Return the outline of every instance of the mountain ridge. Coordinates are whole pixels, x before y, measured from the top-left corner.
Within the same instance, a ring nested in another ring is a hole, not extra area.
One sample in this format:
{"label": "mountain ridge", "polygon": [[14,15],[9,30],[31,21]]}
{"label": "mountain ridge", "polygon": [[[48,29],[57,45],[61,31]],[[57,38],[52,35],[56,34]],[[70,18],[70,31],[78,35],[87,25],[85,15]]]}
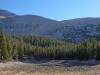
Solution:
{"label": "mountain ridge", "polygon": [[[58,21],[43,17],[35,15],[17,15],[7,11],[8,12],[5,12],[9,14],[14,16],[9,17],[8,15],[7,18],[1,19],[0,20],[0,26],[5,29],[6,32],[11,34],[20,35],[35,35],[50,36],[58,39],[63,40],[74,42],[79,42],[86,39],[91,38],[97,38],[97,40],[100,36],[100,19],[99,17],[95,18],[91,17],[84,18],[80,18],[68,20]],[[0,16],[3,16],[1,13]],[[3,14],[5,14],[4,12]]]}

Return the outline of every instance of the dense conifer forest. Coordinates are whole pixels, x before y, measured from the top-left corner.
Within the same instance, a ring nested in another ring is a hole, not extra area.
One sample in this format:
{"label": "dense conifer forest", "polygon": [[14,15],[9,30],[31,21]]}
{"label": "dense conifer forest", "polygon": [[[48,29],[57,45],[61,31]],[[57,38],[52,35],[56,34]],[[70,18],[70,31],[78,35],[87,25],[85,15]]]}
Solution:
{"label": "dense conifer forest", "polygon": [[0,59],[3,60],[21,60],[25,57],[24,56],[30,57],[34,57],[36,59],[73,59],[84,60],[93,59],[100,60],[100,41],[98,41],[94,38],[92,39],[88,39],[82,42],[78,43],[74,43],[62,41],[59,41],[55,39],[49,37],[37,36],[12,36],[5,33],[1,30],[0,33]]}

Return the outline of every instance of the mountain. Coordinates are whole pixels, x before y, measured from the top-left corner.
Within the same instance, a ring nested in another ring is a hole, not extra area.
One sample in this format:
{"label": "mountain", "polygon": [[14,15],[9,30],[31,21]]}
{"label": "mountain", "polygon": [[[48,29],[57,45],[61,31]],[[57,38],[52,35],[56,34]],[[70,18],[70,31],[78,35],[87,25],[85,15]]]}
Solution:
{"label": "mountain", "polygon": [[58,21],[46,18],[40,16],[32,15],[17,15],[10,12],[4,10],[0,10],[0,16],[2,16],[6,17],[4,18],[1,17],[0,22],[0,26],[8,33],[14,35],[43,35],[53,37],[58,39],[63,40],[74,42],[79,42],[86,39],[91,38],[95,38],[99,39],[100,37],[100,18],[90,18],[92,17],[84,18],[79,18],[70,20]]}
{"label": "mountain", "polygon": [[60,27],[58,26],[59,22],[54,20],[53,20],[38,16],[34,15],[22,15],[20,16],[15,16],[0,20],[1,25],[4,29],[5,28],[6,31],[11,33],[12,34],[19,34],[17,35],[24,34],[34,34],[37,35],[35,34],[39,35],[37,34],[41,35],[39,34],[46,35],[47,35],[49,31],[49,33],[50,33],[54,31],[56,27]]}
{"label": "mountain", "polygon": [[4,19],[10,17],[16,16],[16,15],[8,11],[4,10],[0,10],[0,19]]}
{"label": "mountain", "polygon": [[64,36],[65,40],[69,40],[73,41],[78,42],[82,40],[91,38],[95,38],[99,40],[100,36],[100,18],[93,18],[89,17],[91,18],[81,18],[69,20],[66,20],[62,21],[62,26],[63,24],[65,28],[64,31]]}

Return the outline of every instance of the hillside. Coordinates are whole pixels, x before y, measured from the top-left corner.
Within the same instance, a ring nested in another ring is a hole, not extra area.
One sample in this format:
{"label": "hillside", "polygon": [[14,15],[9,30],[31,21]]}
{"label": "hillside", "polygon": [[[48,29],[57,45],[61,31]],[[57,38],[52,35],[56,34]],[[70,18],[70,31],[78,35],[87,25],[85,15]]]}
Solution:
{"label": "hillside", "polygon": [[86,39],[91,38],[95,38],[99,39],[100,37],[100,18],[90,18],[92,17],[86,18],[81,18],[69,20],[59,21],[54,20],[46,18],[40,16],[32,15],[16,15],[10,12],[4,10],[0,10],[0,15],[2,19],[0,19],[0,26],[5,29],[6,32],[11,34],[14,35],[42,35],[49,36],[62,40],[64,40],[72,42],[79,42]]}
{"label": "hillside", "polygon": [[3,19],[11,17],[16,16],[15,14],[5,10],[0,10],[0,20]]}

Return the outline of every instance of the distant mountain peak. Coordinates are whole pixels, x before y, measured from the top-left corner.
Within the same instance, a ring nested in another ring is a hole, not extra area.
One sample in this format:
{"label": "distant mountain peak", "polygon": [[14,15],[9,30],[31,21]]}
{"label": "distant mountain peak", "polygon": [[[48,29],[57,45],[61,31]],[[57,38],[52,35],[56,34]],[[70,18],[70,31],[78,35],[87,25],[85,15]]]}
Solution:
{"label": "distant mountain peak", "polygon": [[14,13],[8,12],[10,11],[0,9],[0,19],[4,19],[9,17],[16,16]]}

